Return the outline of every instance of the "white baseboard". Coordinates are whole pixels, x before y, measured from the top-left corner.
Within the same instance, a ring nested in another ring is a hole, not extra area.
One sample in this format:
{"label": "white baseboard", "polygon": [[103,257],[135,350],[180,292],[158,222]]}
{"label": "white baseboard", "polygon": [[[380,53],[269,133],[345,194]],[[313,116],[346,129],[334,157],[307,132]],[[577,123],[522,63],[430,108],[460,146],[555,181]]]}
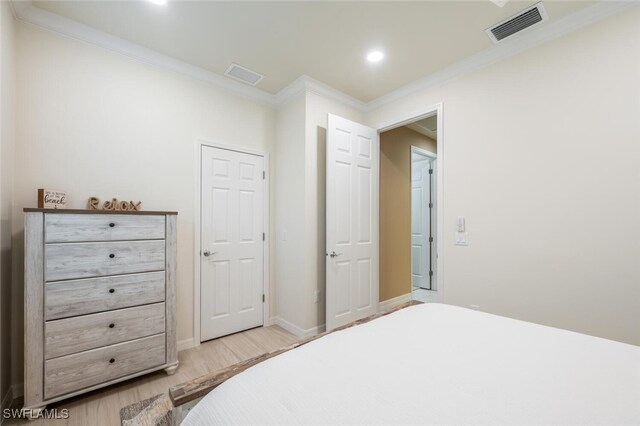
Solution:
{"label": "white baseboard", "polygon": [[321,324],[321,325],[305,330],[305,337],[308,337],[316,335],[322,333],[326,331],[326,324]]}
{"label": "white baseboard", "polygon": [[273,317],[270,321],[273,325],[277,325],[288,331],[293,334],[302,339],[308,337],[316,335],[325,331],[325,323],[318,326],[307,329],[303,329],[292,323],[280,317]]}
{"label": "white baseboard", "polygon": [[412,298],[411,292],[403,295],[390,299],[380,302],[379,301],[378,310],[380,312],[384,312],[392,309],[397,306],[410,301]]}
{"label": "white baseboard", "polygon": [[[304,329],[280,317],[276,316],[271,318],[265,326],[270,325],[277,325],[300,338],[306,338],[324,332],[326,328],[325,323],[308,329]],[[378,306],[378,312],[384,312],[390,310],[397,306],[412,300],[411,292],[403,295],[387,300],[380,302]]]}
{"label": "white baseboard", "polygon": [[192,337],[187,339],[181,340],[177,342],[177,348],[178,352],[192,348],[193,348],[199,345],[199,344],[194,337]]}
{"label": "white baseboard", "polygon": [[[303,329],[279,317],[271,317],[264,323],[264,327],[273,325],[277,325],[297,336],[297,337],[304,338],[318,334],[325,330],[325,325],[323,324],[319,326],[308,329]],[[191,337],[177,342],[177,348],[178,352],[196,347],[200,344],[195,337]]]}

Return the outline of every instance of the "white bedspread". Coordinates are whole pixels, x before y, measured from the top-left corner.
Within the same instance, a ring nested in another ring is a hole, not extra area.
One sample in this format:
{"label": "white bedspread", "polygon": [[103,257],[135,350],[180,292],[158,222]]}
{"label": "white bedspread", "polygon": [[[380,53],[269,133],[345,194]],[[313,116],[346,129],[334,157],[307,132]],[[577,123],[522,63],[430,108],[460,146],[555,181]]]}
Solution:
{"label": "white bedspread", "polygon": [[442,304],[426,304],[407,308],[372,322],[332,334],[262,363],[231,379],[207,395],[186,417],[184,425],[272,424],[365,425],[429,424],[448,425],[478,424],[491,425],[640,425],[640,347]]}

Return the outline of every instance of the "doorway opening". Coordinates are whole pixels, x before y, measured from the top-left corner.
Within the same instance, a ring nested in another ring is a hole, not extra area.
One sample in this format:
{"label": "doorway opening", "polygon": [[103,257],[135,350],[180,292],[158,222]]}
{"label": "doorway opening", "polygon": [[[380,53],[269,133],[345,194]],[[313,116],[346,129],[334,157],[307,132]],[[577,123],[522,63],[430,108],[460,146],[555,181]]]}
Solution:
{"label": "doorway opening", "polygon": [[441,197],[441,141],[439,141],[441,117],[441,105],[425,113],[380,129],[380,296],[381,304],[388,300],[391,305],[410,300],[429,302],[442,301],[441,280],[439,264]]}

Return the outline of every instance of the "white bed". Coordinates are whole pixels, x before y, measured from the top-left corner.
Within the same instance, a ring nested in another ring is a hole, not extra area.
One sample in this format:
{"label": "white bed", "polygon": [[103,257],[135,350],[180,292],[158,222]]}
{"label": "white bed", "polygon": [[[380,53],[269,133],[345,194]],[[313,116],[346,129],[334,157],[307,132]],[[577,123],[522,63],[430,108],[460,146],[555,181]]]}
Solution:
{"label": "white bed", "polygon": [[321,425],[431,424],[446,425],[476,424],[493,425],[640,425],[640,347],[442,304],[425,304],[407,308],[368,323],[334,333],[257,365],[229,380],[211,392],[189,412],[182,425],[316,424]]}

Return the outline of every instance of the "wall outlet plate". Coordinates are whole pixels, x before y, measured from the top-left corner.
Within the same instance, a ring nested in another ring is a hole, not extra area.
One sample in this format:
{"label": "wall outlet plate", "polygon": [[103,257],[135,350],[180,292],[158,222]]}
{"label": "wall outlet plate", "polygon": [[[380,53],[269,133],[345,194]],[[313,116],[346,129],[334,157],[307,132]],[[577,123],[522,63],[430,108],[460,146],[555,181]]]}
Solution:
{"label": "wall outlet plate", "polygon": [[468,232],[456,232],[455,237],[455,245],[462,246],[468,246],[469,244],[469,239]]}

